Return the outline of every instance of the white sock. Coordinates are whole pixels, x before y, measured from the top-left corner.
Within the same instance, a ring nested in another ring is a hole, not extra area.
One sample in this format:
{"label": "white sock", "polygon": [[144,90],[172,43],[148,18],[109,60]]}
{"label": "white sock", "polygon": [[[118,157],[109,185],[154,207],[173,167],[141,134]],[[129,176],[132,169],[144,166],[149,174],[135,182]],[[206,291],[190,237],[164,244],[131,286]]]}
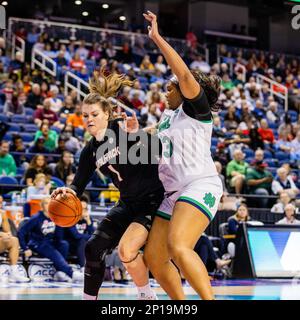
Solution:
{"label": "white sock", "polygon": [[153,293],[153,292],[149,283],[146,285],[141,287],[137,287],[138,293],[139,295],[143,294],[147,296],[152,295]]}
{"label": "white sock", "polygon": [[92,296],[85,293],[83,295],[83,300],[97,300],[97,296]]}
{"label": "white sock", "polygon": [[10,268],[11,268],[11,272],[15,274],[18,273],[18,265],[11,265]]}

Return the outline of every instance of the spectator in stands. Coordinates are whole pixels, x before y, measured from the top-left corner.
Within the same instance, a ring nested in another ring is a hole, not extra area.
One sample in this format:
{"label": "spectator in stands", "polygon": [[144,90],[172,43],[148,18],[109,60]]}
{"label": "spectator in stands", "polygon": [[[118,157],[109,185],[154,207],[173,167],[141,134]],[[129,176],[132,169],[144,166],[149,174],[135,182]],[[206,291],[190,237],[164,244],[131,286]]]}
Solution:
{"label": "spectator in stands", "polygon": [[283,192],[287,192],[289,196],[293,199],[299,194],[299,190],[296,186],[291,176],[288,176],[288,171],[283,167],[282,167],[277,170],[277,177],[273,180],[272,185],[272,190],[275,195],[279,195]]}
{"label": "spectator in stands", "polygon": [[78,281],[82,280],[82,275],[80,272],[72,270],[71,266],[69,266],[66,260],[69,250],[69,246],[67,242],[63,240],[63,229],[59,227],[55,226],[54,222],[51,221],[48,214],[48,208],[50,200],[50,197],[42,199],[42,211],[40,211],[29,219],[20,229],[18,234],[21,247],[24,251],[26,257],[31,257],[33,252],[37,253],[42,257],[50,259],[52,261],[57,272],[54,277],[55,280],[68,282],[72,279],[74,281]]}
{"label": "spectator in stands", "polygon": [[196,244],[194,248],[194,250],[199,256],[204,264],[207,265],[208,261],[213,261],[215,264],[217,269],[219,270],[228,265],[231,263],[231,259],[226,260],[220,259],[214,250],[214,248],[212,242],[207,235],[203,234],[199,239]]}
{"label": "spectator in stands", "polygon": [[47,81],[45,80],[44,79],[41,83],[41,95],[43,99],[48,98],[49,96],[49,85]]}
{"label": "spectator in stands", "polygon": [[10,264],[10,269],[9,282],[28,282],[31,280],[27,277],[25,277],[19,272],[17,263],[19,258],[19,242],[18,238],[12,235],[12,232],[7,215],[3,209],[3,198],[4,197],[0,196],[0,253],[7,251],[9,256]]}
{"label": "spectator in stands", "polygon": [[234,235],[236,235],[238,228],[240,224],[248,222],[251,218],[249,215],[249,213],[248,208],[246,204],[242,203],[243,204],[240,204],[235,214],[235,215],[232,216],[228,218],[228,233]]}
{"label": "spectator in stands", "polygon": [[34,182],[33,180],[33,185],[28,187],[27,190],[27,201],[29,201],[32,199],[36,199],[36,198],[40,199],[44,197],[46,197],[50,195],[51,183],[49,182],[47,182],[47,178],[45,174],[41,173],[38,173],[35,177]]}
{"label": "spectator in stands", "polygon": [[81,40],[80,44],[75,53],[75,54],[79,55],[80,59],[84,61],[88,58],[89,52],[86,48],[85,45],[85,41],[83,40]]}
{"label": "spectator in stands", "polygon": [[64,139],[65,143],[65,149],[70,152],[74,154],[79,150],[81,149],[81,145],[79,141],[75,136],[75,128],[70,124],[66,124],[63,130],[62,129],[61,137]]}
{"label": "spectator in stands", "polygon": [[101,48],[98,42],[93,42],[92,47],[89,52],[88,58],[91,60],[94,60],[97,64],[100,60],[101,56]]}
{"label": "spectator in stands", "polygon": [[261,120],[261,119],[265,118],[266,113],[265,112],[263,104],[261,100],[256,100],[255,105],[255,109],[254,107],[253,113],[255,117],[257,120]]}
{"label": "spectator in stands", "polygon": [[264,143],[268,144],[273,145],[275,139],[274,134],[272,129],[268,128],[268,123],[266,119],[261,119],[260,123],[261,127],[259,129],[258,127],[258,132],[260,135]]}
{"label": "spectator in stands", "polygon": [[292,150],[292,145],[290,141],[288,139],[288,135],[286,130],[282,130],[280,134],[279,135],[279,139],[276,143],[276,148],[281,151],[288,153],[290,153]]}
{"label": "spectator in stands", "polygon": [[132,92],[132,96],[131,101],[130,101],[133,106],[136,110],[141,111],[141,110],[144,106],[144,105],[140,98],[140,91],[138,90],[136,90]]}
{"label": "spectator in stands", "polygon": [[83,60],[81,59],[79,54],[77,53],[75,53],[74,58],[71,60],[69,65],[71,69],[72,69],[79,72],[85,64]]}
{"label": "spectator in stands", "polygon": [[288,193],[283,190],[279,195],[279,198],[276,204],[275,203],[271,209],[271,212],[276,213],[284,213],[284,209],[286,205],[292,202],[292,200],[289,195]]}
{"label": "spectator in stands", "polygon": [[40,127],[42,125],[43,121],[44,120],[48,120],[50,126],[53,125],[57,127],[60,127],[61,125],[59,122],[58,116],[57,115],[54,111],[50,110],[51,106],[51,100],[48,98],[44,100],[43,104],[43,108],[38,108],[35,112],[33,118],[34,116],[34,121],[36,125]]}
{"label": "spectator in stands", "polygon": [[198,41],[196,34],[195,35],[193,27],[190,27],[190,28],[186,35],[187,46],[191,48],[192,50],[196,50]]}
{"label": "spectator in stands", "polygon": [[277,222],[275,223],[278,225],[291,225],[289,224],[296,225],[300,225],[300,220],[297,220],[295,217],[296,213],[296,209],[294,205],[290,203],[286,205],[284,209],[285,217]]}
{"label": "spectator in stands", "polygon": [[41,89],[39,84],[38,83],[34,83],[32,86],[31,92],[29,93],[27,98],[26,107],[32,108],[33,109],[42,108],[43,106],[43,101],[44,99],[41,94]]}
{"label": "spectator in stands", "polygon": [[140,65],[140,70],[144,72],[153,72],[155,68],[150,59],[150,56],[149,55],[145,55]]}
{"label": "spectator in stands", "polygon": [[290,115],[287,112],[283,117],[283,121],[280,125],[278,129],[278,132],[279,136],[286,134],[287,136],[287,140],[289,141],[293,140],[293,127],[291,121]]}
{"label": "spectator in stands", "polygon": [[222,87],[226,90],[232,90],[235,86],[233,82],[227,73],[224,73],[223,77],[222,75],[222,79],[221,83]]}
{"label": "spectator in stands", "polygon": [[85,263],[85,256],[84,252],[86,243],[93,233],[94,232],[93,221],[90,216],[88,206],[89,200],[86,195],[82,195],[80,199],[82,207],[82,219],[78,221],[76,225],[72,227],[65,229],[65,240],[69,241],[70,247],[70,253],[74,252],[78,258],[78,262],[80,267],[82,271]]}
{"label": "spectator in stands", "polygon": [[54,176],[55,176],[65,182],[66,182],[66,178],[71,174],[76,172],[76,169],[74,165],[73,166],[74,161],[74,157],[73,154],[68,151],[64,151],[55,168],[54,172]]}
{"label": "spectator in stands", "polygon": [[300,110],[300,89],[298,84],[298,80],[296,79],[295,78],[292,82],[292,87],[288,89],[289,104],[292,108],[296,110]]}
{"label": "spectator in stands", "polygon": [[145,92],[141,89],[141,85],[139,81],[137,80],[135,81],[134,82],[132,89],[131,87],[130,95],[130,99],[132,99],[133,94],[135,94],[137,90],[139,93],[139,99],[143,102],[141,103],[145,103],[146,97],[146,96]]}
{"label": "spectator in stands", "polygon": [[[16,152],[25,153],[26,151],[26,149],[23,143],[22,137],[18,134],[14,134],[12,138],[12,142],[10,146],[10,152]],[[20,167],[27,168],[28,164],[27,159],[25,155],[13,155],[15,162],[17,167]]]}
{"label": "spectator in stands", "polygon": [[226,167],[229,161],[230,161],[229,152],[226,146],[223,142],[219,142],[217,145],[216,151],[214,155],[214,159],[215,161],[219,161],[222,165],[222,166]]}
{"label": "spectator in stands", "polygon": [[113,46],[114,45],[110,42],[107,42],[107,46],[105,50],[106,57],[109,59],[114,59],[116,56],[117,52]]}
{"label": "spectator in stands", "polygon": [[75,175],[76,174],[69,174],[71,175],[67,176],[66,181],[66,187],[69,187],[72,183],[74,179]]}
{"label": "spectator in stands", "polygon": [[15,92],[14,93],[10,102],[6,101],[3,108],[3,113],[8,116],[12,116],[17,114],[20,115],[25,115],[25,109],[24,105],[23,94]]}
{"label": "spectator in stands", "polygon": [[49,129],[49,125],[47,123],[43,123],[40,128],[41,129],[37,131],[35,135],[34,141],[37,141],[38,138],[42,136],[45,139],[44,146],[46,148],[51,152],[55,150],[57,146],[58,139],[58,135],[56,131]]}
{"label": "spectator in stands", "polygon": [[59,90],[57,86],[55,85],[51,85],[50,88],[50,101],[51,105],[50,109],[56,113],[58,114],[59,113],[61,108],[62,108],[62,100],[59,98],[58,97]]}
{"label": "spectator in stands", "polygon": [[81,109],[81,103],[77,103],[75,107],[75,111],[74,113],[67,116],[67,120],[66,123],[71,125],[75,128],[85,129],[84,128],[84,123],[82,114]]}
{"label": "spectator in stands", "polygon": [[294,164],[298,166],[299,169],[300,159],[300,129],[299,129],[296,134],[296,135],[295,139],[291,141],[291,154],[290,152],[291,159],[294,163]]}
{"label": "spectator in stands", "polygon": [[45,147],[45,143],[46,141],[44,137],[42,135],[35,140],[33,145],[28,149],[28,152],[31,153],[38,154],[36,153],[45,154],[50,153],[49,149]]}
{"label": "spectator in stands", "polygon": [[48,181],[49,180],[51,179],[52,171],[47,165],[46,158],[42,155],[35,155],[32,159],[27,170],[26,171],[24,177],[26,185],[31,186],[38,173],[42,173],[46,175]]}
{"label": "spectator in stands", "polygon": [[210,65],[205,61],[201,55],[196,55],[195,59],[194,60],[190,65],[190,69],[193,70],[197,70],[208,74],[210,71]]}
{"label": "spectator in stands", "polygon": [[9,176],[14,177],[16,174],[16,164],[14,159],[12,155],[9,154],[9,142],[2,140],[0,144],[0,176]]}
{"label": "spectator in stands", "polygon": [[278,123],[280,118],[278,114],[278,103],[274,101],[270,103],[267,109],[266,116],[267,119],[269,123]]}
{"label": "spectator in stands", "polygon": [[162,55],[158,55],[157,60],[155,64],[155,69],[161,70],[159,71],[163,74],[166,74],[167,70],[167,67],[165,63],[164,65],[164,59]]}
{"label": "spectator in stands", "polygon": [[67,118],[69,115],[74,113],[75,109],[75,107],[71,96],[69,95],[67,95],[64,99],[63,106],[60,111],[59,115],[63,118]]}
{"label": "spectator in stands", "polygon": [[123,44],[121,52],[119,53],[120,61],[125,64],[127,64],[131,63],[133,59],[132,56],[132,49],[128,41],[125,41]]}
{"label": "spectator in stands", "polygon": [[58,147],[52,152],[55,154],[59,154],[63,155],[62,154],[65,150],[66,152],[65,139],[63,136],[59,136],[58,141]]}
{"label": "spectator in stands", "polygon": [[156,125],[159,121],[161,114],[161,112],[159,108],[155,102],[148,107],[143,108],[141,111],[141,115],[140,122],[143,127],[148,127]]}
{"label": "spectator in stands", "polygon": [[23,71],[25,64],[23,61],[23,54],[19,51],[17,51],[15,55],[15,59],[11,60],[9,66],[9,72],[16,71],[21,73]]}
{"label": "spectator in stands", "polygon": [[229,180],[229,182],[230,186],[235,188],[235,193],[237,194],[241,194],[243,189],[246,173],[248,167],[248,163],[244,161],[244,153],[239,149],[238,149],[234,151],[233,156],[233,160],[229,162],[226,168],[226,175]]}
{"label": "spectator in stands", "polygon": [[68,61],[65,56],[65,51],[61,50],[58,53],[57,57],[54,59],[57,65],[57,66],[61,67],[61,68],[66,70],[68,66]]}
{"label": "spectator in stands", "polygon": [[235,132],[238,126],[238,124],[240,121],[239,117],[236,114],[236,110],[234,106],[235,105],[230,105],[232,106],[229,106],[228,110],[224,118],[224,125],[227,131],[230,131]]}
{"label": "spectator in stands", "polygon": [[258,207],[267,208],[269,199],[267,198],[271,192],[271,186],[273,178],[271,173],[265,169],[267,165],[263,161],[255,160],[253,163],[253,167],[247,169],[246,178],[246,182],[248,187],[249,193],[261,196],[263,197],[255,200],[258,205]]}
{"label": "spectator in stands", "polygon": [[263,163],[264,157],[264,151],[261,149],[257,149],[255,152],[254,156],[254,160],[257,161],[262,161]]}

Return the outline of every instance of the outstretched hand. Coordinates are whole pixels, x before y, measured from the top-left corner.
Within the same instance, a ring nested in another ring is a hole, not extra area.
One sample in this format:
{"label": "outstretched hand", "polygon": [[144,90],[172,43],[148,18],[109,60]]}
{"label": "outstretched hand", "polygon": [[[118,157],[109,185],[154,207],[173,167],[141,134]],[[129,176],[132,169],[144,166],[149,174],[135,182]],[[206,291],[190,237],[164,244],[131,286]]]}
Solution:
{"label": "outstretched hand", "polygon": [[148,26],[148,34],[149,36],[152,40],[156,38],[159,34],[158,30],[157,17],[155,14],[148,10],[146,14],[145,12],[143,15],[145,19],[151,23],[152,24]]}
{"label": "outstretched hand", "polygon": [[137,113],[133,112],[133,116],[132,117],[128,117],[126,113],[124,113],[126,112],[122,113],[122,117],[124,120],[123,122],[119,122],[119,126],[125,131],[129,133],[134,133],[138,132],[139,128],[139,124],[137,119],[136,114]]}

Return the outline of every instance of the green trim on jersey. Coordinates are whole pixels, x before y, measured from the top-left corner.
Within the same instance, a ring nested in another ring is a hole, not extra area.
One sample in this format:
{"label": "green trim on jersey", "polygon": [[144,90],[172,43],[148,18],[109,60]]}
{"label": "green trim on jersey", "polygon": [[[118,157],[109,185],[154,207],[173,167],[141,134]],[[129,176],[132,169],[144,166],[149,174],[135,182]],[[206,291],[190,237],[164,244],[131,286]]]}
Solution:
{"label": "green trim on jersey", "polygon": [[208,208],[202,204],[195,200],[191,198],[183,196],[180,197],[176,200],[179,201],[186,201],[190,202],[200,209],[202,209],[210,219],[211,221],[213,218],[213,216]]}
{"label": "green trim on jersey", "polygon": [[164,212],[158,210],[156,214],[158,216],[166,220],[170,220],[171,218],[172,217],[168,214]]}
{"label": "green trim on jersey", "polygon": [[212,120],[199,120],[200,122],[205,123],[211,123],[214,121]]}

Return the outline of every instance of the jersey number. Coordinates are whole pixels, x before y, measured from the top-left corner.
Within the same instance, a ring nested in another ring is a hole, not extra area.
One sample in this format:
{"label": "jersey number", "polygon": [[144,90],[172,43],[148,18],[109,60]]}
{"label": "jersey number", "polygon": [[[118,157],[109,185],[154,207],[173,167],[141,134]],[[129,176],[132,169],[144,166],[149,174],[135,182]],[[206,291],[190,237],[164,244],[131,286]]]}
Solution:
{"label": "jersey number", "polygon": [[164,150],[163,153],[164,157],[169,158],[172,156],[173,152],[173,144],[169,137],[165,136],[163,136],[161,142],[162,140],[163,150]]}

